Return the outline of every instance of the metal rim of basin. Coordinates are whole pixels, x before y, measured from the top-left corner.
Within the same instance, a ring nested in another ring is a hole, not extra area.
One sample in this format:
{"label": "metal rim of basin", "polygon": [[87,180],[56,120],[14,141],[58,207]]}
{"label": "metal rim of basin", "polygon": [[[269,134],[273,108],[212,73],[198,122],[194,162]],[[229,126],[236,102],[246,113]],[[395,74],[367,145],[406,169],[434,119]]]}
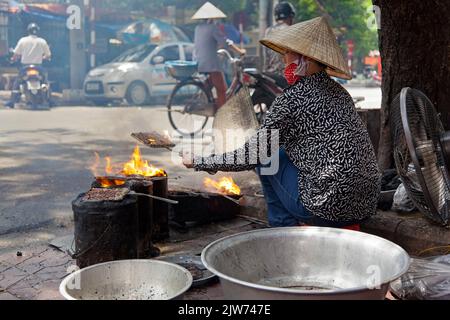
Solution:
{"label": "metal rim of basin", "polygon": [[59,291],[62,296],[67,300],[77,300],[68,293],[66,289],[67,283],[80,274],[80,273],[85,272],[88,270],[100,267],[110,264],[117,264],[135,262],[148,262],[160,264],[164,264],[178,269],[186,275],[188,280],[186,286],[181,289],[175,294],[167,298],[167,300],[173,299],[187,292],[191,287],[193,282],[193,278],[190,272],[186,269],[176,264],[164,261],[157,260],[151,259],[148,260],[144,259],[133,259],[129,260],[118,260],[100,263],[78,270],[65,277],[61,283],[59,287]]}
{"label": "metal rim of basin", "polygon": [[361,234],[389,243],[393,247],[404,253],[407,258],[404,268],[388,279],[385,279],[377,285],[380,287],[384,284],[389,284],[400,277],[407,272],[410,266],[411,260],[408,253],[400,246],[384,238],[370,234],[351,230],[309,226],[307,227],[292,227],[272,228],[248,231],[224,237],[211,243],[202,251],[201,258],[205,267],[220,278],[231,282],[237,284],[260,290],[283,293],[298,294],[303,294],[324,296],[337,294],[354,293],[361,292],[367,290],[367,286],[356,287],[347,289],[330,290],[325,292],[312,290],[306,290],[283,288],[261,285],[231,277],[222,273],[210,265],[206,260],[206,253],[219,243],[225,240],[235,238],[246,235],[253,234],[264,233],[268,230],[272,231],[277,229],[286,231],[293,230],[302,232],[308,230],[330,230],[334,231],[338,230],[343,233],[352,233],[356,235]]}

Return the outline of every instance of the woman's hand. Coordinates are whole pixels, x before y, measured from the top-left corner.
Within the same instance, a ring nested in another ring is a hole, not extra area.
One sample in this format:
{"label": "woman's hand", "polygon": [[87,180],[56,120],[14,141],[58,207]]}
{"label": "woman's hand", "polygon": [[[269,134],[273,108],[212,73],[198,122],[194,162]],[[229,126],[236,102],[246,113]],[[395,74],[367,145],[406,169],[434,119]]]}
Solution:
{"label": "woman's hand", "polygon": [[[180,152],[180,156],[182,157],[182,162],[185,167],[189,169],[195,168],[194,167],[194,155],[189,151],[184,151],[184,150]],[[211,175],[214,175],[218,172],[216,171],[209,171],[207,170],[205,171]]]}
{"label": "woman's hand", "polygon": [[191,152],[187,151],[183,151],[182,154],[182,162],[185,167],[189,169],[195,168],[194,167],[193,155]]}

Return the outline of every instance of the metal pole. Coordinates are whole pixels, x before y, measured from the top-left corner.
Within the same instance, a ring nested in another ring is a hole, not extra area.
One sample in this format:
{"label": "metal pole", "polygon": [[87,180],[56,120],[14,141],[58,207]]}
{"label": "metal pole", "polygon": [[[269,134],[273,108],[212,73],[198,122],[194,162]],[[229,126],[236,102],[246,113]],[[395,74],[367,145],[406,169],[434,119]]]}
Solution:
{"label": "metal pole", "polygon": [[80,28],[74,28],[69,30],[70,38],[70,85],[71,89],[82,89],[84,79],[86,72],[86,58],[85,31],[84,8],[84,0],[71,0],[70,4],[77,6],[79,9],[80,15],[79,19],[80,23]]}
{"label": "metal pole", "polygon": [[[267,21],[269,9],[270,1],[268,0],[259,0],[259,27],[260,31],[259,38],[262,39],[265,35],[266,30],[268,27],[268,21]],[[263,51],[263,47],[259,44],[259,49],[258,51],[260,59],[260,68],[262,68],[263,64],[264,55]]]}
{"label": "metal pole", "polygon": [[267,22],[269,7],[270,1],[268,0],[260,0],[259,3],[259,22],[260,34],[260,38],[264,38],[265,32],[268,27],[268,20]]}
{"label": "metal pole", "polygon": [[95,28],[96,12],[96,8],[95,4],[96,4],[95,0],[87,0],[89,6],[90,36],[90,46],[91,50],[90,59],[90,68],[94,68],[96,64],[96,56],[95,52],[96,48],[96,35]]}

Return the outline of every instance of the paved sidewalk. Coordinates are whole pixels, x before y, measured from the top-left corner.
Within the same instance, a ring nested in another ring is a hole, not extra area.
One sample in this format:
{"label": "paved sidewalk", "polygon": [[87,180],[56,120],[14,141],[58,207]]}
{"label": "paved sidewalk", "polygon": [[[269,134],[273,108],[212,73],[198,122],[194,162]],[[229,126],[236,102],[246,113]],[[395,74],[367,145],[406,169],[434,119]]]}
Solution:
{"label": "paved sidewalk", "polygon": [[67,275],[68,268],[74,265],[74,261],[66,254],[55,249],[44,246],[34,248],[29,251],[22,252],[22,256],[17,256],[17,252],[13,252],[0,255],[0,300],[15,300],[20,299],[29,300],[31,299],[36,300],[61,299],[58,290],[59,284],[63,278]]}
{"label": "paved sidewalk", "polygon": [[[69,255],[46,244],[35,245],[0,254],[0,300],[59,300],[64,299],[59,293],[59,286],[63,278],[76,269],[76,263]],[[191,228],[188,233],[184,234],[171,230],[171,237],[167,242],[155,244],[161,249],[163,255],[173,255],[181,253],[199,254],[206,245],[220,238],[237,233],[264,227],[264,225],[252,222],[242,218]],[[217,282],[207,286],[191,289],[185,296],[185,300],[209,300],[224,299],[219,282]]]}

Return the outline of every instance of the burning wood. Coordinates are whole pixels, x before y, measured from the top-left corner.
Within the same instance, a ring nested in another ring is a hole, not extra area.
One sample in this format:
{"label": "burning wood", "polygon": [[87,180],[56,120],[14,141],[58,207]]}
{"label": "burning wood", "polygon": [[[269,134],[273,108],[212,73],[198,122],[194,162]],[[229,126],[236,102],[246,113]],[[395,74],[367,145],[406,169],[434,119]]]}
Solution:
{"label": "burning wood", "polygon": [[239,186],[235,184],[232,178],[230,177],[223,177],[218,181],[214,181],[213,179],[206,177],[204,180],[204,185],[206,189],[212,192],[217,192],[224,195],[241,195],[241,191]]}

